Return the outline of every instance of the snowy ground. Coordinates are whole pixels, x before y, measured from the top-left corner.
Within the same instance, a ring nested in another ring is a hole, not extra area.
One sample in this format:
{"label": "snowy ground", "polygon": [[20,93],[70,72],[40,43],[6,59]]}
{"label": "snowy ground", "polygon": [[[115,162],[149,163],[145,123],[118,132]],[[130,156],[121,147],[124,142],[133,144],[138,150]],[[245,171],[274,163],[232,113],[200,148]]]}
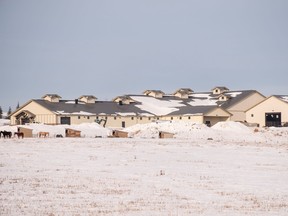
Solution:
{"label": "snowy ground", "polygon": [[[237,123],[226,122],[216,125],[212,128],[208,128],[203,125],[192,124],[187,125],[178,123],[172,125],[167,123],[136,126],[127,129],[132,138],[119,139],[114,138],[52,138],[0,139],[0,215],[134,215],[268,215],[288,215],[288,128],[280,128],[260,129],[256,132]],[[175,139],[157,139],[157,130],[163,130],[175,133]],[[91,130],[85,134],[92,134]]]}

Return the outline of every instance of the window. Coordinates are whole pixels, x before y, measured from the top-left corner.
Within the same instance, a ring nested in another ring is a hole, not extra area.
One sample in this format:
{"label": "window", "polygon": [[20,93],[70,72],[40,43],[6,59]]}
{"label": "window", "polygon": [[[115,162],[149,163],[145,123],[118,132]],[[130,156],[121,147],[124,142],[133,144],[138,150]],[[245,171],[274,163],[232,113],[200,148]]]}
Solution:
{"label": "window", "polygon": [[114,120],[118,119],[116,118],[118,117],[114,117]]}
{"label": "window", "polygon": [[87,116],[87,119],[90,119],[90,116]]}
{"label": "window", "polygon": [[148,117],[148,120],[151,120],[151,117]]}
{"label": "window", "polygon": [[251,117],[254,117],[254,114],[251,114]]}
{"label": "window", "polygon": [[173,120],[173,117],[171,117],[171,120]]}
{"label": "window", "polygon": [[189,121],[191,118],[189,115],[188,117]]}
{"label": "window", "polygon": [[80,117],[82,116],[78,116],[78,119],[82,118]]}
{"label": "window", "polygon": [[179,119],[182,120],[182,117],[180,115]]}
{"label": "window", "polygon": [[142,117],[140,117],[140,120],[142,120]]}
{"label": "window", "polygon": [[134,117],[131,117],[131,120],[134,120]]}

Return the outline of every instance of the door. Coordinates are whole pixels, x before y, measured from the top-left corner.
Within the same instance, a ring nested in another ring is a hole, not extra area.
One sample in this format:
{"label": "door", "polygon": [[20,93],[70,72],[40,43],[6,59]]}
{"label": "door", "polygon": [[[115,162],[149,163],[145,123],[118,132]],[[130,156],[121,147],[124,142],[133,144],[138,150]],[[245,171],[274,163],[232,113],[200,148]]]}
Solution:
{"label": "door", "polygon": [[125,128],[125,121],[122,121],[122,128]]}
{"label": "door", "polygon": [[265,113],[265,126],[269,127],[274,126],[276,127],[281,126],[281,113]]}
{"label": "door", "polygon": [[71,123],[70,117],[61,117],[60,120],[60,124],[65,124],[70,125]]}

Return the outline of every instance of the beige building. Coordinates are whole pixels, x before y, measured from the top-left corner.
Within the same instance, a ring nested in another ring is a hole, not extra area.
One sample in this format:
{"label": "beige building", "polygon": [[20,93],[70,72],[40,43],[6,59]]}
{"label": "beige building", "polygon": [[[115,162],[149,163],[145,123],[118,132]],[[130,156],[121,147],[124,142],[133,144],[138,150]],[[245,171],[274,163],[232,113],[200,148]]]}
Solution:
{"label": "beige building", "polygon": [[173,120],[180,121],[188,121],[213,125],[220,121],[234,120],[241,121],[245,121],[246,117],[245,112],[250,108],[264,99],[265,97],[256,91],[252,90],[238,91],[230,91],[225,87],[215,87],[209,92],[203,92],[197,93],[189,88],[180,88],[172,94],[166,94],[160,90],[147,90],[139,95],[129,95],[119,96],[110,101],[98,101],[96,97],[92,95],[83,95],[76,99],[72,100],[63,100],[58,94],[46,94],[40,99],[30,100],[10,115],[11,124],[18,125],[29,123],[60,124],[76,124],[96,122],[105,127],[118,128],[123,128],[138,124],[148,123],[158,121],[169,121]]}
{"label": "beige building", "polygon": [[257,123],[260,127],[267,126],[288,126],[288,95],[272,95],[251,108],[246,112],[246,118],[248,123]]}
{"label": "beige building", "polygon": [[218,105],[232,114],[231,119],[233,121],[239,121],[243,122],[246,121],[246,111],[265,99],[266,97],[262,95],[262,94],[255,90],[247,90],[233,91],[229,91],[229,89],[225,87],[216,87],[212,89],[213,94],[212,97],[214,97],[218,98],[218,102],[217,103]]}

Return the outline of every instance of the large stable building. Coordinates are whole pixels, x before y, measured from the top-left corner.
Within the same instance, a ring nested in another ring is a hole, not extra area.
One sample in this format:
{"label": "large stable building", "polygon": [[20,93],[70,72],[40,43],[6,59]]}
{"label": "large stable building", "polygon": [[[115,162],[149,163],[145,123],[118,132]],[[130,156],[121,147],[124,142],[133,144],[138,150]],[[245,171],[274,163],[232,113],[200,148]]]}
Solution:
{"label": "large stable building", "polygon": [[288,126],[288,95],[273,95],[252,107],[246,112],[246,116],[247,122],[251,123],[255,123],[260,124],[258,125],[262,127],[265,126],[271,127],[269,126]]}
{"label": "large stable building", "polygon": [[224,87],[215,87],[209,92],[196,93],[192,90],[188,88],[181,88],[171,94],[166,94],[159,90],[147,90],[139,95],[130,94],[116,97],[111,101],[98,101],[96,97],[92,95],[85,95],[73,100],[63,100],[58,94],[48,94],[39,99],[30,100],[10,115],[11,124],[41,123],[54,125],[59,124],[75,124],[96,122],[104,126],[116,128],[122,128],[141,123],[147,123],[155,121],[165,121],[170,120],[189,121],[213,125],[220,121],[234,120],[245,121],[245,111],[266,98],[256,91],[252,90],[238,91],[231,91]]}

